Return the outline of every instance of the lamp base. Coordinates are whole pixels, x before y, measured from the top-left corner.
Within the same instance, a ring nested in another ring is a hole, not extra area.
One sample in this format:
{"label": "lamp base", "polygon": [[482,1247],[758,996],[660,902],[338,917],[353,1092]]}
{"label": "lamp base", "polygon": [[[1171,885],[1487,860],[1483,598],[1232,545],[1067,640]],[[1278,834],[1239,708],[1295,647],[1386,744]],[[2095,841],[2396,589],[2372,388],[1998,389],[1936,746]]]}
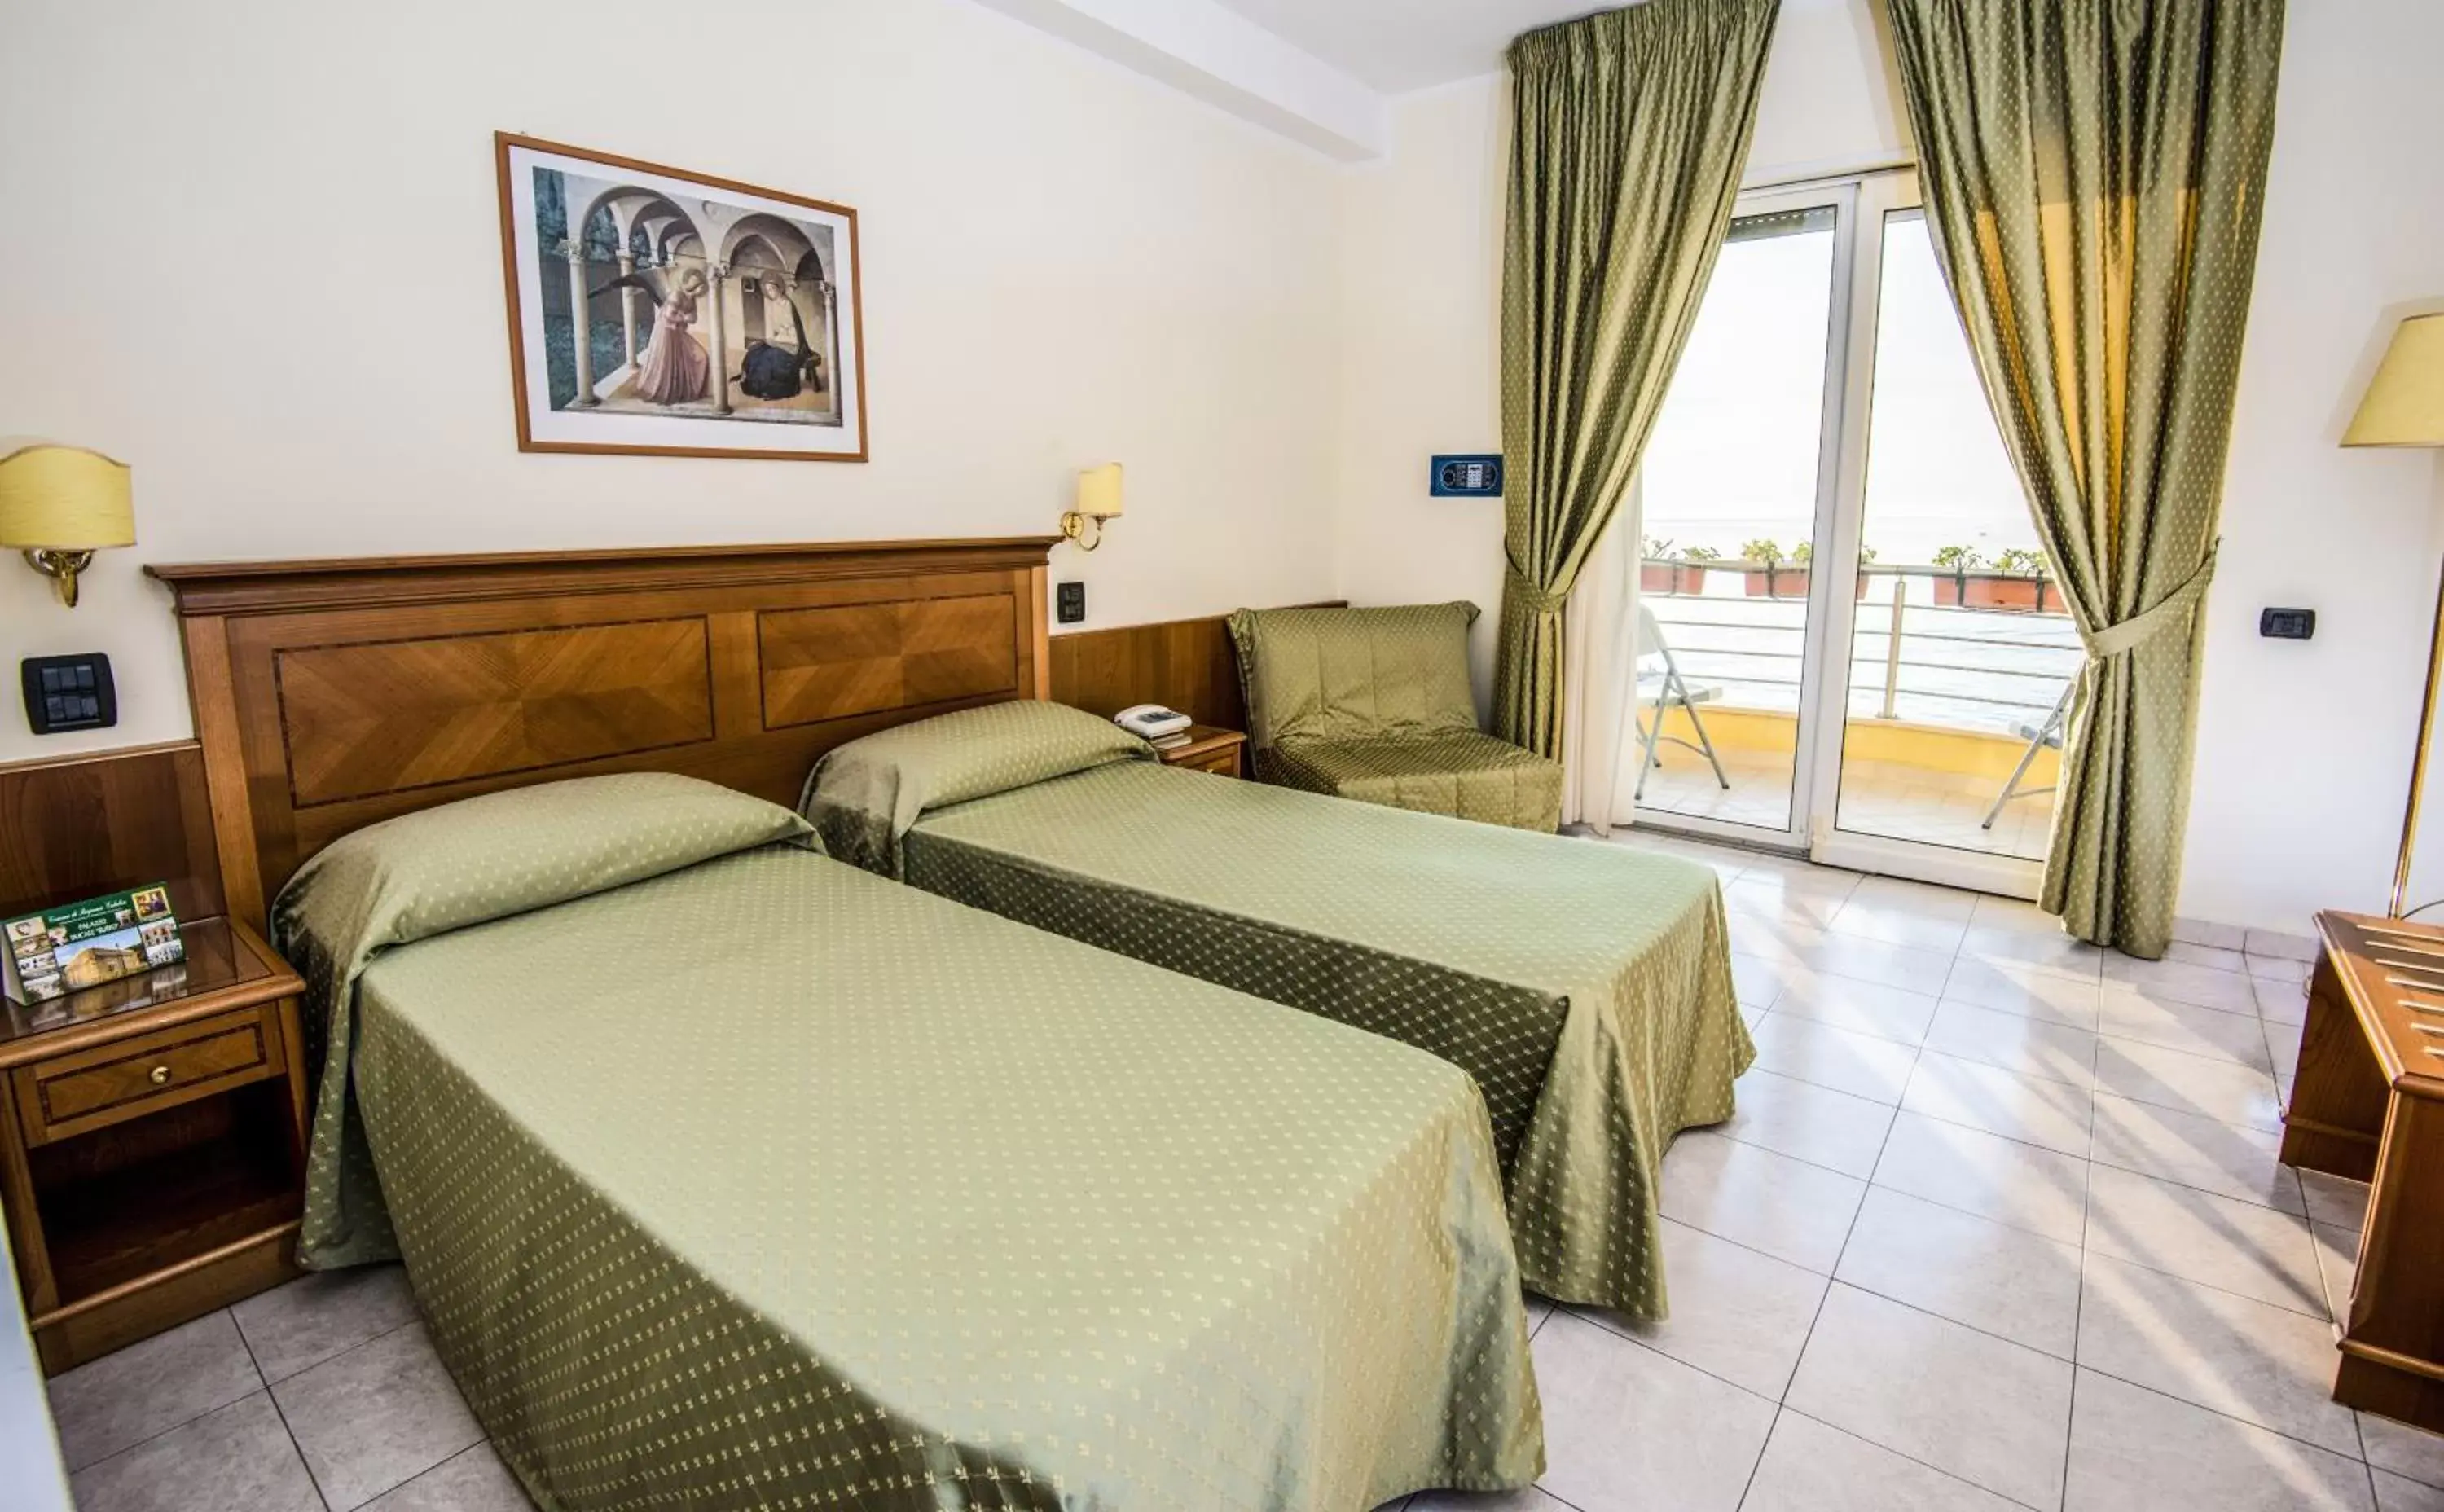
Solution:
{"label": "lamp base", "polygon": [[23,558],[31,568],[53,579],[56,592],[64,605],[73,609],[78,603],[78,576],[89,568],[94,555],[93,550],[41,547],[29,547],[23,551]]}
{"label": "lamp base", "polygon": [[2387,915],[2398,919],[2406,915],[2407,894],[2439,695],[2444,689],[2444,576],[2439,576],[2434,630],[2402,830]]}
{"label": "lamp base", "polygon": [[1077,544],[1082,551],[1093,551],[1100,544],[1102,529],[1100,518],[1073,510],[1063,513],[1060,524],[1063,535]]}

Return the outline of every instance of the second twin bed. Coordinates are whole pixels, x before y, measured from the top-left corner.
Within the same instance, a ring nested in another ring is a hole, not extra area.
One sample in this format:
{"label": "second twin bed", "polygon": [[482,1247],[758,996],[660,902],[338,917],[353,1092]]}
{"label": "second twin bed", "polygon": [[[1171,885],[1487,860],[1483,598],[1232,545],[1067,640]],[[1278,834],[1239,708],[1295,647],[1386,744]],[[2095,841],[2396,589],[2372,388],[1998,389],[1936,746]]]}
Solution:
{"label": "second twin bed", "polygon": [[1490,1112],[1522,1274],[1543,1295],[1653,1318],[1667,1311],[1657,1245],[1660,1160],[1675,1133],[1731,1116],[1734,1081],[1755,1054],[1734,996],[1720,889],[1708,869],[1669,857],[1208,776],[1158,765],[1142,741],[1074,708],[1019,700],[907,724],[840,747],[815,769],[802,804],[832,854],[968,904],[1227,986],[1322,1014],[1432,1051],[1472,1074]]}

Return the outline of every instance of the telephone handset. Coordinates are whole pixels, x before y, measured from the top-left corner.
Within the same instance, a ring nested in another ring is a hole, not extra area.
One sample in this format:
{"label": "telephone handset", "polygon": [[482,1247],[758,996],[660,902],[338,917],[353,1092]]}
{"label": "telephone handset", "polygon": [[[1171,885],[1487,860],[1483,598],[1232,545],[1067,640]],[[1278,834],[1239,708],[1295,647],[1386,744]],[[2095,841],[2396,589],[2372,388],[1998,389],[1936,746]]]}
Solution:
{"label": "telephone handset", "polygon": [[1187,729],[1193,722],[1189,716],[1157,704],[1141,704],[1122,710],[1114,718],[1114,722],[1125,730],[1149,740],[1157,739]]}

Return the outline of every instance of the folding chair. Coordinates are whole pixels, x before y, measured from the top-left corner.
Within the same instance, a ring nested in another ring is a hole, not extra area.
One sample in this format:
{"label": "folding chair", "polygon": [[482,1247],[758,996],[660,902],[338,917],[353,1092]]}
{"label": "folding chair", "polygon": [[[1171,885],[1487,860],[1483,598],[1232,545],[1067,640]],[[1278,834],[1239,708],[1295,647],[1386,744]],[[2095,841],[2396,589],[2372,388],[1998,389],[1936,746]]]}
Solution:
{"label": "folding chair", "polygon": [[[1682,674],[1658,623],[1643,601],[1639,606],[1639,635],[1637,697],[1640,707],[1652,703],[1653,720],[1638,720],[1643,754],[1633,801],[1641,797],[1648,773],[1660,766],[1659,745],[1668,742],[1706,756],[1723,790],[1731,786],[1700,717],[1697,705],[1720,699],[1724,690],[1718,685],[1690,683]],[[1696,736],[1696,744],[1663,732],[1664,718],[1673,708],[1684,710]],[[1659,670],[1650,673],[1647,669],[1650,660],[1659,663]]]}
{"label": "folding chair", "polygon": [[2016,798],[2039,796],[2056,791],[2052,785],[2023,789],[2019,785],[2041,748],[2062,749],[2066,713],[2075,684],[2066,684],[2055,706],[2041,724],[2017,723],[2013,727],[2013,733],[2028,742],[2013,770],[1981,821],[1981,828],[1991,829],[2006,804]]}

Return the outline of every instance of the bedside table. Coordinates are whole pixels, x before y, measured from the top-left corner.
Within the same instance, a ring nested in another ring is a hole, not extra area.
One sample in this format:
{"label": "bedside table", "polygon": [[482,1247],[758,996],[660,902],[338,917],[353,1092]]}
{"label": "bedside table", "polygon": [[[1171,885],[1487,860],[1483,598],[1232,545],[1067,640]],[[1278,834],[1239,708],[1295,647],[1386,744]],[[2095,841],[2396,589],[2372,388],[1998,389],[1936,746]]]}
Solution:
{"label": "bedside table", "polygon": [[186,962],[41,1003],[0,1003],[0,1191],[29,1322],[46,1370],[53,1374],[267,1288],[298,1273],[289,1257],[301,1214],[306,1130],[298,977],[245,925],[216,917],[185,925]]}
{"label": "bedside table", "polygon": [[1247,738],[1245,732],[1198,724],[1189,727],[1184,743],[1157,748],[1164,765],[1236,778],[1243,776],[1244,748]]}

